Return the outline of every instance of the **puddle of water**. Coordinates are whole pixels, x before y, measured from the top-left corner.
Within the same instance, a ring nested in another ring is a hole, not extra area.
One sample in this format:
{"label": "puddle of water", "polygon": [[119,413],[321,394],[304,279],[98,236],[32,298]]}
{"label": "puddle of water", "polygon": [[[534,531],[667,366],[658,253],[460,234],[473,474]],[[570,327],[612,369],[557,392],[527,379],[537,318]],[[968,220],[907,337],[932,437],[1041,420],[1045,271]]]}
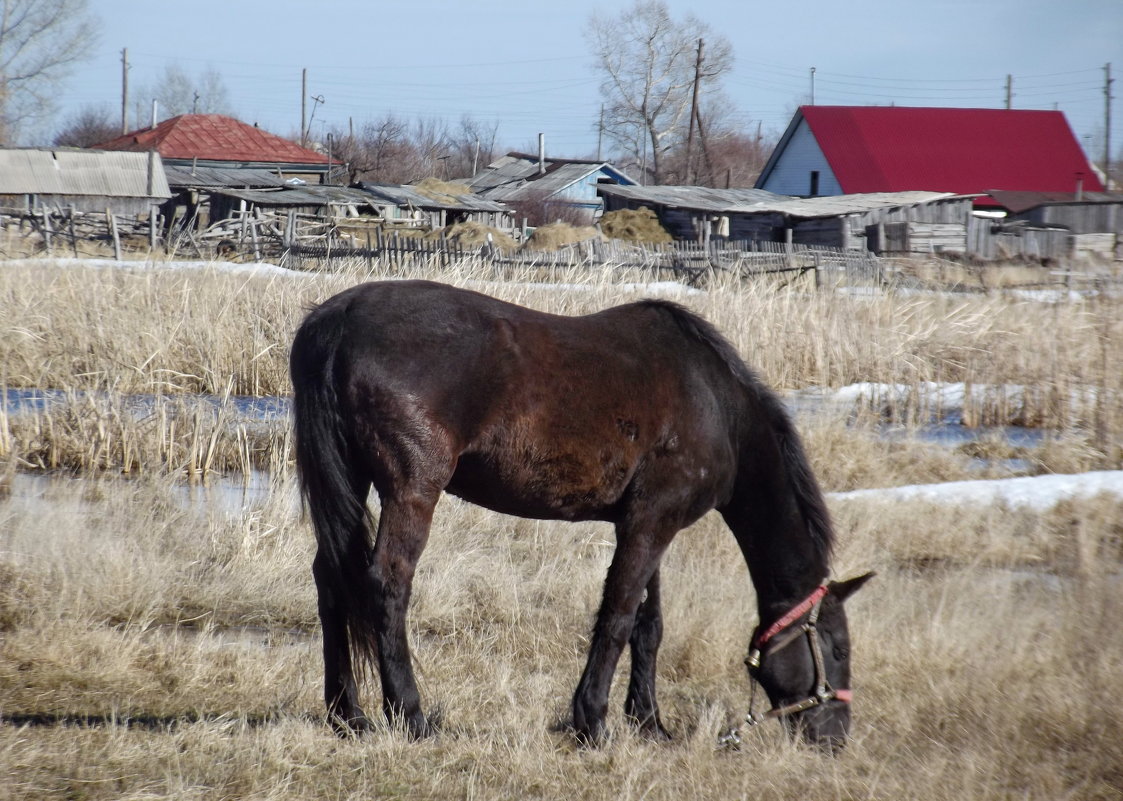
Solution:
{"label": "puddle of water", "polygon": [[[126,409],[141,417],[151,414],[159,403],[205,404],[217,411],[227,404],[233,407],[235,414],[240,418],[263,422],[285,419],[290,415],[291,403],[289,397],[221,396],[205,394],[128,394],[116,398]],[[2,412],[11,415],[50,411],[90,400],[96,403],[104,403],[116,399],[110,393],[44,389],[9,389],[4,390],[2,398]]]}

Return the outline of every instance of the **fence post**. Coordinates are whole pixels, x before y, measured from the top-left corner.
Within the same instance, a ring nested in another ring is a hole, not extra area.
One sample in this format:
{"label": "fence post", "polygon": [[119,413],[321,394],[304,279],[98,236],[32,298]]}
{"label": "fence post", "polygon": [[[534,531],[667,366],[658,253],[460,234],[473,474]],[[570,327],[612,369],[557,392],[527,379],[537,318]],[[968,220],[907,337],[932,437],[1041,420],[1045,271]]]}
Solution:
{"label": "fence post", "polygon": [[122,259],[120,242],[118,230],[115,219],[115,215],[111,211],[109,207],[106,207],[107,226],[113,242],[114,248],[115,259],[119,261]]}
{"label": "fence post", "polygon": [[79,255],[77,244],[77,240],[74,223],[74,215],[75,213],[72,205],[69,210],[69,229],[73,254],[76,259]]}
{"label": "fence post", "polygon": [[45,205],[43,208],[43,218],[44,224],[43,228],[44,240],[47,254],[51,256],[52,250],[52,237],[53,231],[50,218],[50,211]]}

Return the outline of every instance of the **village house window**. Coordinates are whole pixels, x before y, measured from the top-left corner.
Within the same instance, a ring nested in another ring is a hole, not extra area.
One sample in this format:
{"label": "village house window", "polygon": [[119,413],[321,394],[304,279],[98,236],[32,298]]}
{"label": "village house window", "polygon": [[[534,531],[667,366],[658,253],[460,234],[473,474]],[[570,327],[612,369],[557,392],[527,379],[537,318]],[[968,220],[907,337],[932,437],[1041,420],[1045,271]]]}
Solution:
{"label": "village house window", "polygon": [[810,187],[809,196],[817,196],[819,193],[819,185],[820,171],[810,171]]}

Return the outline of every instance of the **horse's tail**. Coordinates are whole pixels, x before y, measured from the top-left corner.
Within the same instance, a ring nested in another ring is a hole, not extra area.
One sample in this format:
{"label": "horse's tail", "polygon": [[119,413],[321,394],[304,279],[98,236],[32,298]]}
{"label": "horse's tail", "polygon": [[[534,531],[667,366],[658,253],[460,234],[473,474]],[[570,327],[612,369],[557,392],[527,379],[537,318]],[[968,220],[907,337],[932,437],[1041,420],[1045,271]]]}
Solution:
{"label": "horse's tail", "polygon": [[369,594],[363,591],[372,552],[371,522],[365,499],[369,486],[357,473],[336,388],[336,359],[346,320],[343,311],[323,305],[309,314],[296,333],[290,356],[290,374],[292,379],[296,461],[304,505],[311,518],[318,548],[314,567],[320,604],[345,622],[352,652],[360,667],[373,664],[377,651],[373,616],[369,607]]}

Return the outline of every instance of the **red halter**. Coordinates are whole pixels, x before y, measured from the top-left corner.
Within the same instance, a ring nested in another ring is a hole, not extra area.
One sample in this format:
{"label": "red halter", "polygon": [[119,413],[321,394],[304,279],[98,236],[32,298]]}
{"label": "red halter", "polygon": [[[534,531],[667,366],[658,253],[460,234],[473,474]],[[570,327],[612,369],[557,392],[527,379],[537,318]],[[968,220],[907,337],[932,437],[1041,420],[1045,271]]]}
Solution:
{"label": "red halter", "polygon": [[752,648],[759,649],[775,636],[788,627],[805,614],[811,611],[814,606],[828,593],[828,585],[820,585],[809,596],[786,613],[771,625],[768,629],[758,633],[752,640]]}

